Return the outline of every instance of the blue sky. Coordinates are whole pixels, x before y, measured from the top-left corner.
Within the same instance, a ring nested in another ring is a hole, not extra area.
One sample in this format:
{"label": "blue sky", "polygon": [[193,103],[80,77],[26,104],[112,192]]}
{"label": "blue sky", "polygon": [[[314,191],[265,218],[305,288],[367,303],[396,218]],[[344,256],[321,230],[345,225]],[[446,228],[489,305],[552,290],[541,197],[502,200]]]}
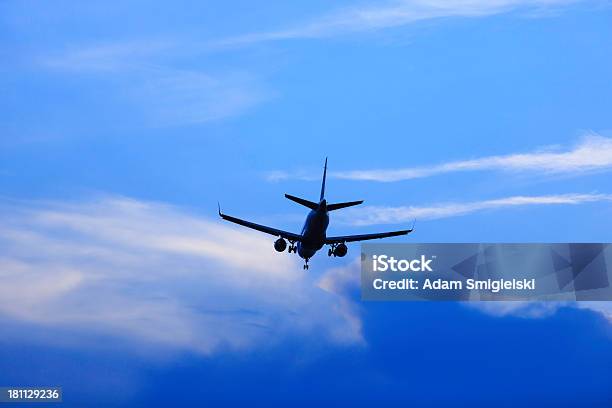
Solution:
{"label": "blue sky", "polygon": [[347,258],[331,260],[319,253],[306,274],[295,256],[274,253],[270,237],[222,223],[216,217],[216,201],[230,214],[298,232],[306,212],[281,196],[286,192],[310,199],[317,197],[324,158],[329,156],[328,200],[365,199],[364,206],[333,215],[329,234],[366,232],[405,227],[417,218],[416,233],[396,242],[609,242],[612,216],[612,126],[609,113],[612,107],[612,10],[607,1],[537,0],[405,1],[387,2],[188,2],[60,2],[6,1],[0,5],[0,282],[0,385],[62,384],[67,406],[167,406],[175,395],[184,405],[229,405],[247,402],[298,405],[331,400],[359,406],[381,399],[391,404],[488,406],[503,395],[506,407],[533,401],[540,406],[609,406],[612,400],[612,309],[608,303],[555,304],[361,303],[358,291],[357,245],[350,246]]}

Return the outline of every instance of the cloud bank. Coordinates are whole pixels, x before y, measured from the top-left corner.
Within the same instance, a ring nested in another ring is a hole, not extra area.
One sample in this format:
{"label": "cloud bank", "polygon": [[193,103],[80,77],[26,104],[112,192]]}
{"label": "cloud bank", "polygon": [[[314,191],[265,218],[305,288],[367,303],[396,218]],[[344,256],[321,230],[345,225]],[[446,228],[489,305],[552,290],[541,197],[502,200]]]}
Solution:
{"label": "cloud bank", "polygon": [[114,197],[106,197],[95,201],[76,203],[3,203],[0,215],[0,318],[51,328],[75,330],[85,333],[98,333],[136,343],[141,347],[181,349],[207,354],[220,349],[242,349],[262,346],[280,341],[288,335],[316,336],[338,344],[362,342],[360,327],[351,316],[344,314],[338,297],[319,288],[302,270],[295,257],[275,253],[268,237],[227,226],[167,205]]}

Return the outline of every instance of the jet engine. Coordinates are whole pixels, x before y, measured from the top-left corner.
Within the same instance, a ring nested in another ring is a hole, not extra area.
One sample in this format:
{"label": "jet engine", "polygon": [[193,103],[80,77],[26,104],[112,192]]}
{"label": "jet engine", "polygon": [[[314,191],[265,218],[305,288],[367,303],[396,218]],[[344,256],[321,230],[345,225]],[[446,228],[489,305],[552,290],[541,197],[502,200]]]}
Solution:
{"label": "jet engine", "polygon": [[274,242],[274,247],[277,252],[284,252],[287,246],[287,242],[282,238],[280,238]]}
{"label": "jet engine", "polygon": [[337,257],[344,257],[347,253],[348,249],[346,245],[344,243],[340,243],[335,247],[333,251],[333,255]]}

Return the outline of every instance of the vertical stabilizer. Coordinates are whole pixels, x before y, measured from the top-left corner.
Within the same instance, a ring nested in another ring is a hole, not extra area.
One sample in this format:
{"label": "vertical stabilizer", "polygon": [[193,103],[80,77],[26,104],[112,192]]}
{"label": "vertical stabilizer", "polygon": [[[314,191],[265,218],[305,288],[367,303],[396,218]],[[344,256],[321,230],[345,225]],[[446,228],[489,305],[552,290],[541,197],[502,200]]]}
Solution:
{"label": "vertical stabilizer", "polygon": [[324,199],[325,191],[326,173],[327,167],[327,158],[326,156],[325,162],[323,178],[322,183],[320,196],[320,200],[322,200]]}

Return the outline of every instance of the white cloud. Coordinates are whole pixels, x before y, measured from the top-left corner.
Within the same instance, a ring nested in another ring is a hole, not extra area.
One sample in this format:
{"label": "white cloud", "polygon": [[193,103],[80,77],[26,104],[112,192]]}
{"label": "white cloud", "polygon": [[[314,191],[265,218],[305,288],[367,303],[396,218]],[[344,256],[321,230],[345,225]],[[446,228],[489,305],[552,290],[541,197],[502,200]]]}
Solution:
{"label": "white cloud", "polygon": [[337,178],[356,180],[364,180],[384,182],[390,182],[429,177],[447,173],[470,171],[495,170],[503,171],[522,172],[528,171],[546,174],[572,174],[598,170],[606,170],[612,168],[612,138],[608,138],[597,135],[589,135],[584,137],[582,141],[572,149],[567,151],[552,151],[540,150],[530,153],[514,154],[499,156],[491,156],[468,160],[456,161],[430,166],[406,168],[391,170],[358,170],[332,173]]}
{"label": "white cloud", "polygon": [[359,6],[341,9],[337,11],[323,15],[311,21],[284,30],[280,30],[246,34],[225,39],[216,42],[217,46],[239,45],[269,41],[306,38],[321,38],[333,36],[402,26],[425,20],[448,17],[480,17],[518,10],[524,10],[530,12],[548,10],[579,1],[580,0],[401,0],[380,4],[372,3],[368,6]]}
{"label": "white cloud", "polygon": [[584,203],[612,201],[612,194],[563,194],[561,195],[527,196],[515,196],[498,199],[460,203],[446,203],[423,207],[411,206],[389,207],[370,206],[347,210],[338,216],[338,220],[346,224],[355,225],[369,225],[402,223],[416,219],[422,220],[446,218],[464,215],[480,211],[512,207],[550,205],[575,205]]}
{"label": "white cloud", "polygon": [[[561,151],[557,149],[539,149],[532,152],[495,156],[488,156],[474,159],[453,161],[428,166],[387,169],[336,171],[330,171],[329,176],[341,179],[383,182],[391,182],[430,177],[444,174],[471,171],[483,171],[487,170],[513,172],[527,172],[531,175],[538,173],[543,175],[582,174],[587,172],[608,170],[612,168],[612,139],[595,134],[588,134],[583,137],[581,141],[570,150]],[[303,172],[271,171],[265,175],[266,179],[273,182],[294,179],[310,181],[321,179]]]}
{"label": "white cloud", "polygon": [[359,305],[353,301],[357,292],[360,288],[360,270],[361,266],[359,258],[355,258],[351,263],[329,269],[323,274],[319,280],[318,285],[321,289],[338,296],[338,302],[335,306],[335,311],[344,317],[351,326],[352,331],[361,335],[362,331],[362,324]]}
{"label": "white cloud", "polygon": [[583,309],[588,309],[600,313],[604,317],[612,324],[612,301],[584,301],[582,302],[577,302],[576,306]]}
{"label": "white cloud", "polygon": [[[530,175],[536,174],[547,175],[576,175],[596,171],[604,171],[612,169],[612,139],[592,133],[584,136],[574,147],[568,150],[559,150],[559,148],[538,149],[532,152],[493,156],[487,156],[473,159],[452,161],[444,163],[427,166],[387,169],[333,171],[329,173],[330,177],[349,180],[384,182],[392,182],[431,177],[444,174],[472,171],[502,171],[516,173],[529,172]],[[270,171],[264,176],[268,181],[275,182],[293,179],[309,181],[320,179],[303,171],[298,172],[280,171]]]}
{"label": "white cloud", "polygon": [[278,341],[289,335],[314,335],[334,342],[347,343],[362,342],[361,334],[352,317],[343,314],[339,299],[317,287],[310,275],[303,272],[297,258],[286,253],[278,255],[272,248],[273,238],[230,226],[165,205],[120,198],[106,198],[84,203],[34,203],[6,204],[1,207],[0,232],[0,315],[7,319],[48,327],[67,328],[89,333],[101,333],[134,342],[139,345],[211,353],[220,348],[238,349],[261,346]]}
{"label": "white cloud", "polygon": [[289,180],[315,181],[320,181],[322,176],[316,176],[310,175],[303,171],[297,172],[298,173],[279,170],[269,171],[264,174],[265,179],[270,182],[277,182]]}

